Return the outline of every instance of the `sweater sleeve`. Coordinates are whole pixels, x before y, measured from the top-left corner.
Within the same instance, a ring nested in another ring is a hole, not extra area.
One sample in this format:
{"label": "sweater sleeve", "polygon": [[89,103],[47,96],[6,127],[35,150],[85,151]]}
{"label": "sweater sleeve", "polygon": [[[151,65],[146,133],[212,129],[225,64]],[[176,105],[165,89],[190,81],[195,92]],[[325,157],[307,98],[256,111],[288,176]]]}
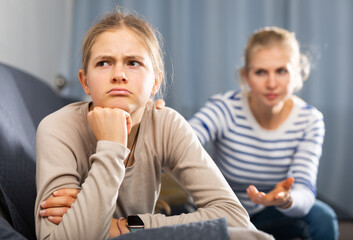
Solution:
{"label": "sweater sleeve", "polygon": [[[109,229],[113,214],[115,210],[119,187],[124,178],[125,170],[123,162],[130,150],[117,143],[106,141],[100,141],[97,143],[96,152],[86,159],[73,149],[78,149],[73,140],[69,140],[71,134],[64,130],[42,121],[38,129],[37,134],[37,196],[35,208],[36,233],[38,239],[105,239],[109,238]],[[39,216],[40,207],[40,203],[50,197],[53,191],[63,188],[74,188],[81,189],[75,202],[63,217],[62,222],[58,225],[52,223],[46,218]],[[90,166],[87,176],[84,181],[78,170],[79,168],[79,161],[86,161]]]}
{"label": "sweater sleeve", "polygon": [[222,132],[222,128],[227,125],[225,119],[227,116],[223,108],[223,100],[217,99],[215,95],[214,97],[209,99],[206,103],[205,106],[200,109],[188,122],[192,127],[201,143],[204,145],[211,141],[215,141]]}
{"label": "sweater sleeve", "polygon": [[291,207],[287,209],[277,208],[285,215],[293,217],[303,217],[309,212],[315,201],[316,195],[316,181],[319,163],[322,152],[322,146],[325,132],[325,128],[322,114],[317,109],[312,109],[312,113],[309,118],[307,127],[304,131],[304,135],[293,157],[293,162],[289,172],[290,176],[294,177],[295,181],[293,185],[291,193],[293,200]]}
{"label": "sweater sleeve", "polygon": [[158,123],[162,135],[161,139],[165,139],[162,144],[161,150],[157,150],[157,155],[163,156],[161,161],[163,166],[180,184],[190,194],[193,199],[194,203],[198,208],[196,212],[174,216],[166,216],[159,214],[156,215],[146,214],[139,215],[144,222],[146,227],[159,227],[167,225],[180,224],[224,217],[226,218],[229,226],[250,228],[249,216],[215,164],[208,154],[203,148],[196,135],[189,124],[179,114],[174,111],[169,111],[169,115],[165,117],[163,123]]}

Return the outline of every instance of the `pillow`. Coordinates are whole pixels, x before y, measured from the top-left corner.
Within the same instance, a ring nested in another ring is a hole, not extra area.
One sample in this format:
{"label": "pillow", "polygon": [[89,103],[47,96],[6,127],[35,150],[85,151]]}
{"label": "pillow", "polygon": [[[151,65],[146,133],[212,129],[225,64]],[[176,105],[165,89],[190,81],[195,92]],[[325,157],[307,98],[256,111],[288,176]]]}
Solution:
{"label": "pillow", "polygon": [[117,240],[137,240],[141,239],[146,240],[178,240],[182,239],[195,240],[199,239],[206,240],[222,240],[229,239],[227,227],[228,227],[227,223],[225,218],[220,218],[218,219],[195,222],[187,224],[183,224],[163,227],[159,228],[155,228],[147,229],[123,235],[112,239]]}

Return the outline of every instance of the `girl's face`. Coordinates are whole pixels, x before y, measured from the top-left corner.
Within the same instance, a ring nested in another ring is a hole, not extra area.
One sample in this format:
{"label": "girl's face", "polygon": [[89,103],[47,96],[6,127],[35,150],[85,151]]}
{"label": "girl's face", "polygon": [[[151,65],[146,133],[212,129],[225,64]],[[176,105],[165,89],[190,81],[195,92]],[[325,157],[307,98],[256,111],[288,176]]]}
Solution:
{"label": "girl's face", "polygon": [[251,60],[249,67],[248,73],[243,72],[243,76],[250,88],[250,98],[256,104],[265,107],[273,107],[284,102],[289,97],[293,94],[294,86],[294,79],[298,73],[294,68],[289,51],[283,47],[272,47],[268,48],[262,48],[252,53]]}
{"label": "girl's face", "polygon": [[133,115],[137,110],[143,111],[146,104],[152,95],[156,94],[159,89],[161,81],[161,73],[155,73],[153,69],[153,65],[146,47],[144,43],[137,34],[127,28],[119,28],[119,29],[104,32],[97,37],[91,49],[91,56],[88,63],[87,73],[85,74],[82,68],[79,72],[79,78],[84,90],[86,94],[91,95],[94,106],[117,108],[123,109]]}

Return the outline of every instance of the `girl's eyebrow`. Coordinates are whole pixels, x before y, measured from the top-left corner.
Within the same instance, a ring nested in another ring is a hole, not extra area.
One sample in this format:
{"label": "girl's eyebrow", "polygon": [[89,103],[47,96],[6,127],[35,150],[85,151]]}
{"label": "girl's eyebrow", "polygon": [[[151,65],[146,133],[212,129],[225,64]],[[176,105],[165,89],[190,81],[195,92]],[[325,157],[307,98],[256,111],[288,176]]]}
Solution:
{"label": "girl's eyebrow", "polygon": [[[142,61],[146,59],[145,58],[139,55],[128,55],[123,57],[126,59],[134,59]],[[114,59],[116,58],[110,55],[99,55],[97,56],[93,59],[95,61],[103,59]]]}
{"label": "girl's eyebrow", "polygon": [[145,58],[139,55],[129,55],[124,57],[127,59],[134,59],[142,61],[146,59]]}
{"label": "girl's eyebrow", "polygon": [[100,55],[96,56],[93,60],[94,62],[99,60],[106,59],[111,60],[109,59],[113,59],[115,58],[109,55]]}

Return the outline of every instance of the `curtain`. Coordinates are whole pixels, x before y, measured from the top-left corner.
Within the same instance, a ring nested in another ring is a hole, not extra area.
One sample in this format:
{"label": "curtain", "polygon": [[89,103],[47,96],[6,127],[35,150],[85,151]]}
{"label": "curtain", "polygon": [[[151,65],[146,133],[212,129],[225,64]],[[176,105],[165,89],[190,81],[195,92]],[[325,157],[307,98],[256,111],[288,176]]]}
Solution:
{"label": "curtain", "polygon": [[253,31],[265,26],[278,26],[295,32],[304,53],[308,55],[312,65],[312,72],[304,87],[298,94],[303,99],[319,109],[324,115],[326,127],[326,134],[317,182],[319,196],[353,215],[353,189],[350,185],[353,180],[351,172],[353,168],[353,131],[350,124],[353,123],[353,108],[350,96],[353,86],[350,78],[353,74],[352,70],[353,18],[353,0],[266,0],[126,0],[114,1],[74,0],[71,59],[68,63],[71,70],[70,85],[62,94],[83,98],[83,92],[77,78],[77,72],[80,67],[80,47],[84,34],[99,16],[114,9],[117,4],[126,9],[141,14],[156,28],[161,32],[164,38],[165,59],[167,72],[167,90],[164,97],[168,106],[174,108],[187,118],[191,117],[206,101],[213,94],[239,88],[238,70],[242,65],[242,58],[247,39]]}

